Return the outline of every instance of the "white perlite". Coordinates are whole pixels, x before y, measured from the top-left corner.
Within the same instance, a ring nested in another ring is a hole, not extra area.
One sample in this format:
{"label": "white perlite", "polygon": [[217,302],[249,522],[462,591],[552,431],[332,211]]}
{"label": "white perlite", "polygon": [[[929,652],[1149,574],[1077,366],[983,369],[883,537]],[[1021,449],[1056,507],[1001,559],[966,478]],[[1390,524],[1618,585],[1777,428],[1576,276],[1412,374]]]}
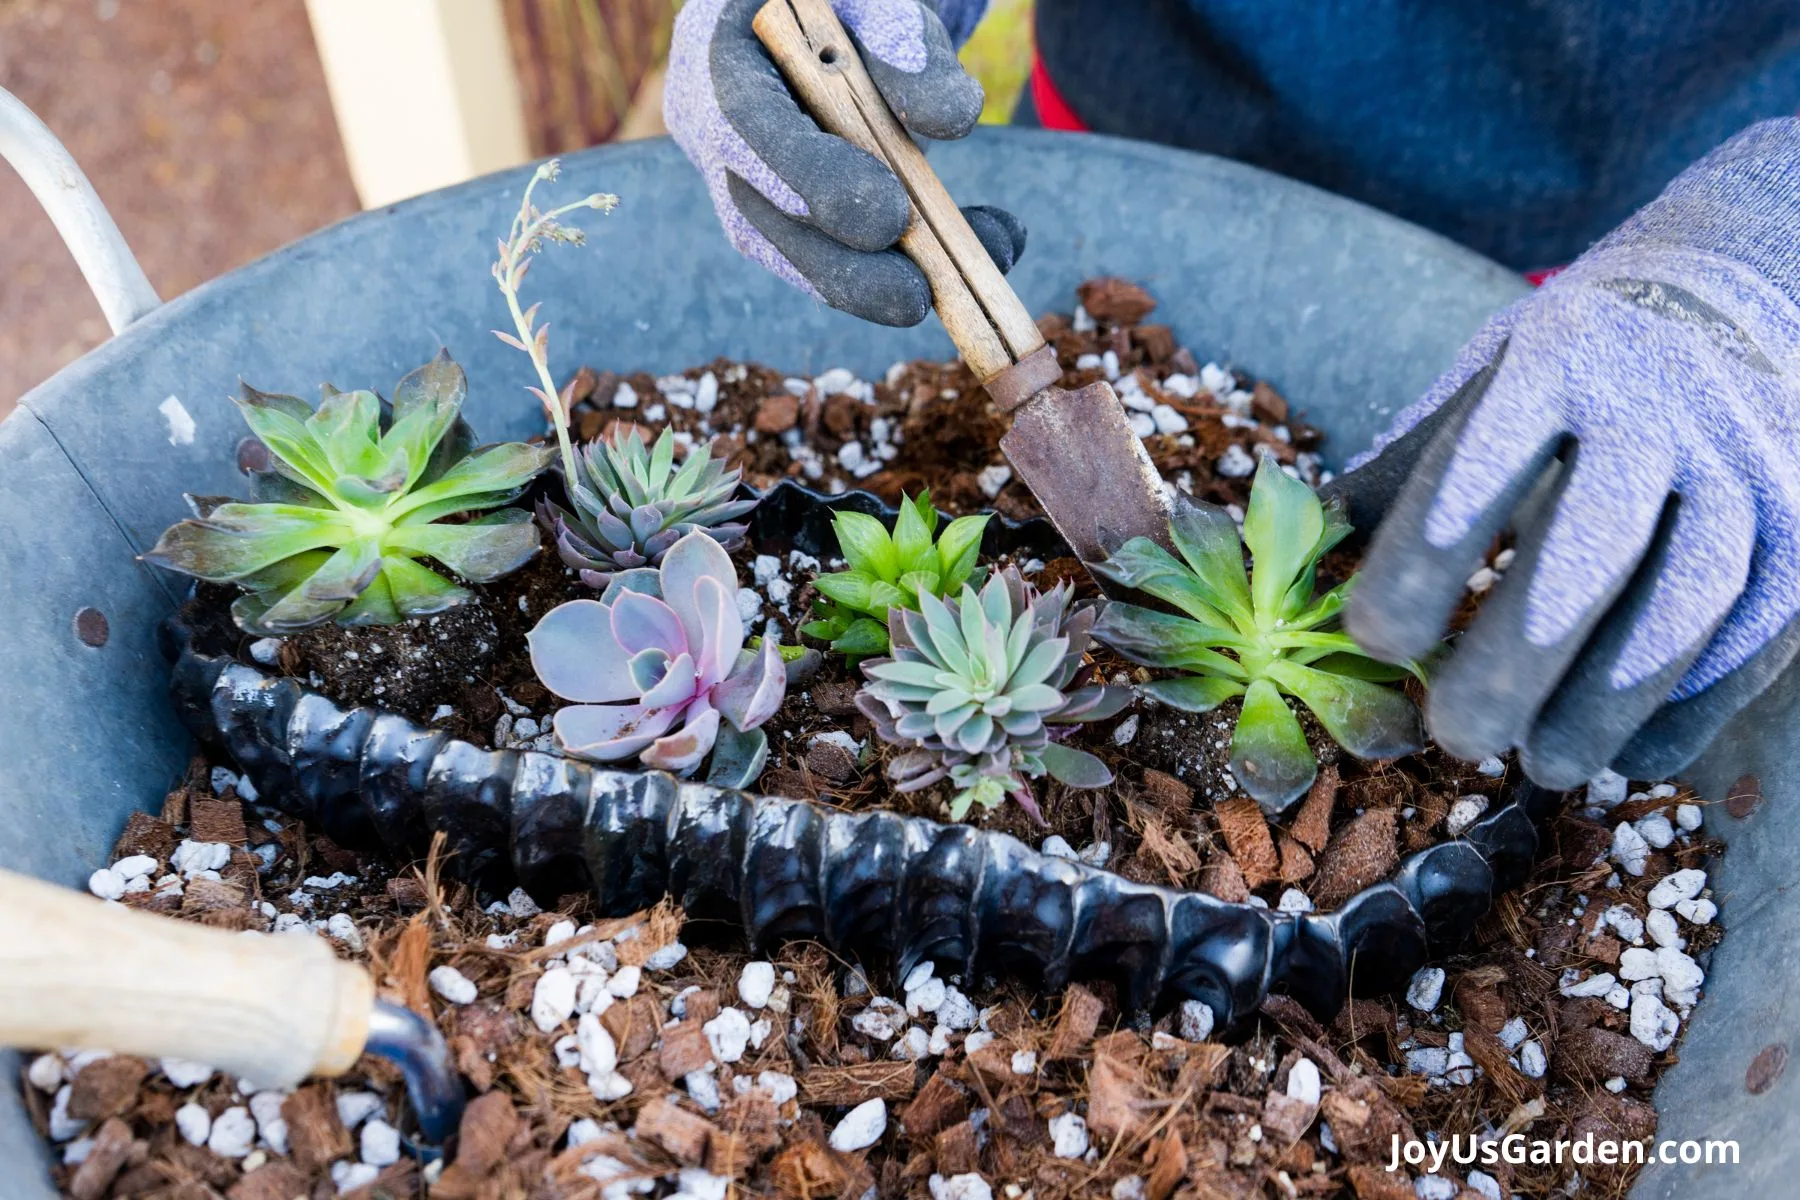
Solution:
{"label": "white perlite", "polygon": [[201,1146],[206,1144],[210,1135],[212,1122],[208,1110],[199,1104],[190,1102],[179,1108],[175,1114],[175,1120],[178,1131],[185,1141],[194,1146]]}
{"label": "white perlite", "polygon": [[360,1149],[362,1161],[372,1166],[383,1167],[397,1162],[400,1155],[400,1137],[397,1129],[384,1120],[372,1119],[363,1126],[360,1135]]}
{"label": "white perlite", "polygon": [[1604,770],[1588,782],[1587,789],[1587,801],[1589,805],[1605,809],[1610,809],[1625,801],[1629,788],[1629,783],[1625,778],[1610,770]]}
{"label": "white perlite", "polygon": [[1655,812],[1642,817],[1635,826],[1638,832],[1653,849],[1664,849],[1673,842],[1675,835],[1674,827],[1666,815],[1660,812]]}
{"label": "white perlite", "polygon": [[1534,1039],[1524,1042],[1518,1050],[1518,1065],[1521,1072],[1529,1078],[1537,1079],[1543,1077],[1547,1069],[1547,1056],[1541,1044]]}
{"label": "white perlite", "polygon": [[250,1097],[249,1106],[263,1143],[276,1153],[283,1154],[288,1152],[288,1126],[282,1114],[283,1106],[289,1093],[281,1090],[261,1091]]}
{"label": "white perlite", "polygon": [[585,1073],[591,1075],[607,1075],[614,1071],[618,1062],[617,1048],[612,1036],[601,1024],[598,1017],[590,1012],[581,1016],[577,1022],[576,1039],[579,1067]]}
{"label": "white perlite", "polygon": [[1485,813],[1490,803],[1487,797],[1477,795],[1460,797],[1451,808],[1446,820],[1446,832],[1451,838],[1460,836]]}
{"label": "white perlite", "polygon": [[1635,943],[1641,942],[1644,931],[1644,922],[1630,909],[1621,905],[1616,905],[1603,912],[1600,918],[1600,925],[1611,926],[1624,941]]}
{"label": "white perlite", "polygon": [[1675,814],[1675,823],[1681,831],[1690,833],[1699,829],[1703,822],[1703,813],[1699,806],[1692,804],[1681,804],[1676,807]]}
{"label": "white perlite", "polygon": [[1309,1058],[1298,1058],[1290,1069],[1286,1085],[1286,1094],[1290,1097],[1315,1106],[1320,1103],[1322,1095],[1322,1082],[1319,1069]]}
{"label": "white perlite", "polygon": [[994,499],[1012,478],[1012,469],[1004,464],[994,464],[982,469],[976,476],[978,486],[987,498]]}
{"label": "white perlite", "polygon": [[1048,1128],[1053,1144],[1053,1153],[1058,1158],[1077,1159],[1085,1155],[1089,1147],[1089,1134],[1085,1120],[1079,1115],[1071,1112],[1049,1119]]}
{"label": "white perlite", "polygon": [[[1619,976],[1628,982],[1634,982],[1655,977],[1659,974],[1656,959],[1656,951],[1643,947],[1630,947],[1622,951],[1618,965]],[[1573,995],[1577,993],[1565,990],[1564,995]]]}
{"label": "white perlite", "polygon": [[765,961],[756,961],[746,964],[741,973],[737,986],[740,999],[752,1009],[760,1009],[766,1006],[774,989],[776,977],[773,965]]}
{"label": "white perlite", "polygon": [[1495,1177],[1477,1169],[1471,1169],[1466,1176],[1467,1185],[1487,1200],[1502,1200],[1502,1192],[1498,1181]]}
{"label": "white perlite", "polygon": [[159,1066],[163,1073],[176,1088],[194,1087],[206,1082],[214,1073],[213,1068],[205,1064],[172,1058],[160,1059]]}
{"label": "white perlite", "polygon": [[1612,859],[1631,876],[1643,876],[1650,847],[1641,834],[1629,823],[1621,821],[1615,829],[1611,852]]}
{"label": "white perlite", "polygon": [[117,901],[125,894],[126,879],[110,868],[101,868],[94,871],[88,879],[88,889],[94,895],[104,900]]}
{"label": "white perlite", "polygon": [[[1562,996],[1574,998],[1598,998],[1606,996],[1617,984],[1617,979],[1610,973],[1601,973],[1582,978],[1578,970],[1572,968],[1564,972],[1559,983],[1559,991]],[[1627,974],[1624,969],[1625,959],[1634,952],[1627,949],[1621,957],[1621,975],[1628,980],[1641,977]]]}
{"label": "white perlite", "polygon": [[1509,1019],[1503,1026],[1499,1032],[1498,1039],[1508,1051],[1516,1050],[1525,1039],[1528,1034],[1528,1028],[1525,1021],[1522,1017],[1516,1016]]}
{"label": "white perlite", "polygon": [[1451,1179],[1433,1174],[1427,1174],[1420,1177],[1414,1181],[1414,1191],[1418,1200],[1454,1200],[1459,1190],[1458,1185]]}
{"label": "white perlite", "polygon": [[1196,1042],[1207,1040],[1214,1027],[1215,1015],[1211,1007],[1199,1000],[1189,999],[1182,1002],[1179,1013],[1178,1026],[1180,1035],[1184,1040]]}
{"label": "white perlite", "polygon": [[1658,946],[1669,946],[1679,949],[1684,948],[1685,942],[1679,934],[1675,915],[1665,909],[1652,909],[1645,920],[1645,927],[1651,938]]}
{"label": "white perlite", "polygon": [[441,965],[428,972],[428,985],[433,992],[452,1004],[465,1005],[477,999],[477,989],[475,984],[453,966]]}
{"label": "white perlite", "polygon": [[878,1097],[865,1102],[850,1110],[831,1131],[828,1141],[832,1149],[847,1153],[872,1146],[882,1137],[887,1125],[886,1103]]}
{"label": "white perlite", "polygon": [[1408,986],[1406,997],[1408,1004],[1420,1012],[1430,1012],[1436,1009],[1440,1001],[1446,977],[1445,971],[1437,967],[1425,967],[1416,972]]}
{"label": "white perlite", "polygon": [[1218,474],[1227,478],[1244,478],[1253,473],[1256,466],[1255,460],[1241,445],[1233,443],[1216,462],[1215,467]]}
{"label": "white perlite", "polygon": [[1312,912],[1314,907],[1313,901],[1306,893],[1297,888],[1289,887],[1283,891],[1277,902],[1276,908],[1278,912],[1294,914]]}
{"label": "white perlite", "polygon": [[384,1102],[379,1095],[366,1091],[341,1092],[336,1099],[336,1108],[340,1120],[347,1130],[354,1130],[365,1120],[384,1109]]}
{"label": "white perlite", "polygon": [[993,1200],[992,1188],[978,1173],[967,1173],[947,1177],[937,1174],[929,1175],[928,1186],[932,1200]]}
{"label": "white perlite", "polygon": [[546,971],[536,982],[530,1011],[533,1021],[542,1032],[549,1033],[568,1019],[575,1009],[577,985],[573,974],[564,967],[556,966]]}
{"label": "white perlite", "polygon": [[1014,1074],[1023,1075],[1030,1075],[1035,1073],[1037,1069],[1037,1053],[1033,1050],[1026,1049],[1013,1052],[1011,1059],[1011,1069]]}
{"label": "white perlite", "polygon": [[1696,925],[1706,925],[1717,915],[1717,908],[1713,901],[1706,899],[1687,899],[1676,902],[1673,910],[1683,918]]}
{"label": "white perlite", "polygon": [[659,948],[648,957],[643,965],[645,970],[660,972],[671,970],[687,956],[688,950],[683,943],[676,941]]}
{"label": "white perlite", "polygon": [[1679,1030],[1679,1016],[1654,995],[1645,993],[1633,995],[1630,1012],[1630,1031],[1633,1037],[1653,1051],[1660,1053],[1672,1044]]}
{"label": "white perlite", "polygon": [[63,1065],[60,1057],[54,1054],[43,1054],[33,1059],[28,1069],[27,1075],[30,1082],[39,1090],[53,1094],[61,1084],[64,1077]]}
{"label": "white perlite", "polygon": [[1680,901],[1695,898],[1706,885],[1707,874],[1702,870],[1691,868],[1673,872],[1657,883],[1648,894],[1648,902],[1653,908],[1664,909],[1671,908]]}
{"label": "white perlite", "polygon": [[720,1062],[735,1063],[742,1058],[748,1046],[751,1032],[749,1019],[742,1010],[729,1006],[721,1009],[717,1016],[701,1026],[715,1056]]}
{"label": "white perlite", "polygon": [[243,1158],[249,1154],[257,1133],[255,1122],[248,1108],[239,1105],[225,1109],[214,1121],[206,1144],[214,1154],[227,1158]]}

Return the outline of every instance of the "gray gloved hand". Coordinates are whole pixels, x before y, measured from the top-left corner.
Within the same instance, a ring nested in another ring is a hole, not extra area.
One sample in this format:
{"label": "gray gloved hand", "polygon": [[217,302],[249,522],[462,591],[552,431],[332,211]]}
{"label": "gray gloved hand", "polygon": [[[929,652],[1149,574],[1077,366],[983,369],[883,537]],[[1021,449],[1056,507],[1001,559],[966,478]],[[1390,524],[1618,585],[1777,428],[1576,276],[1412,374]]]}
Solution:
{"label": "gray gloved hand", "polygon": [[1428,727],[1444,748],[1470,760],[1519,746],[1526,773],[1545,787],[1572,787],[1610,765],[1630,778],[1660,779],[1689,764],[1731,716],[1769,685],[1800,649],[1800,159],[1800,120],[1784,119],[1753,126],[1684,172],[1662,195],[1555,278],[1491,320],[1448,374],[1378,442],[1374,458],[1330,485],[1361,524],[1385,512],[1343,621],[1360,645],[1393,661],[1429,652],[1496,534],[1510,526],[1517,532],[1515,561],[1435,677],[1427,708]]}
{"label": "gray gloved hand", "polygon": [[[678,144],[702,172],[727,235],[739,252],[831,306],[873,322],[897,326],[917,325],[931,309],[931,294],[922,272],[894,247],[908,220],[909,202],[900,181],[876,157],[821,129],[796,103],[752,29],[751,21],[765,0],[689,0],[676,19],[664,101],[665,121]],[[983,106],[983,90],[958,64],[945,19],[965,38],[979,16],[984,0],[941,0],[939,9],[918,0],[833,0],[833,7],[858,43],[870,76],[904,126],[918,137],[961,138],[973,128]],[[1014,216],[998,208],[970,207],[962,212],[1002,272],[1009,270],[1024,249],[1025,229]]]}

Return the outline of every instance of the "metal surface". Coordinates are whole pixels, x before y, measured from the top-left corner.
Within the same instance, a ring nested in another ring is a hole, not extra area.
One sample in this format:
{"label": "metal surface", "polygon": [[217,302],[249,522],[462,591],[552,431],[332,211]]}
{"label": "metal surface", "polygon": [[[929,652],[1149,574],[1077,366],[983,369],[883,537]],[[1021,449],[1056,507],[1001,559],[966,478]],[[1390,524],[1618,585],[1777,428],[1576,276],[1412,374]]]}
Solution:
{"label": "metal surface", "polygon": [[117,226],[82,171],[52,132],[17,97],[0,87],[0,157],[9,162],[29,186],[69,248],[115,334],[160,305],[159,298],[125,242]]}
{"label": "metal surface", "polygon": [[[240,376],[264,388],[305,393],[327,378],[343,386],[382,386],[445,344],[470,371],[469,417],[488,439],[528,435],[540,420],[521,358],[486,332],[505,320],[485,269],[529,171],[503,174],[348,221],[166,304],[29,395],[0,430],[0,607],[11,623],[0,678],[0,864],[75,885],[101,861],[130,806],[155,806],[186,760],[151,633],[171,594],[131,558],[183,512],[179,494],[241,491],[232,453],[243,427],[226,399]],[[957,196],[1014,210],[1031,228],[1030,250],[1010,278],[1034,312],[1070,308],[1081,279],[1105,273],[1142,281],[1162,303],[1157,313],[1197,355],[1239,365],[1269,379],[1304,417],[1327,430],[1334,459],[1357,450],[1429,382],[1483,318],[1525,289],[1511,274],[1434,236],[1337,198],[1236,164],[1110,139],[984,128],[965,142],[934,147],[933,164]],[[763,361],[796,375],[841,365],[875,378],[895,359],[952,354],[935,321],[909,332],[875,328],[826,310],[738,259],[719,234],[700,180],[666,141],[589,151],[565,162],[566,195],[609,189],[625,199],[613,217],[589,219],[590,247],[545,254],[527,284],[553,322],[552,365],[669,371],[722,356]],[[1732,843],[1714,878],[1729,935],[1717,952],[1678,1065],[1661,1082],[1662,1137],[1738,1138],[1742,1167],[1652,1167],[1637,1195],[1704,1198],[1783,1194],[1800,1161],[1800,1070],[1752,1070],[1800,1037],[1800,906],[1791,902],[1792,847],[1800,843],[1800,680],[1790,677],[1745,713],[1693,773],[1713,799],[1747,772],[1760,777],[1762,801],[1741,818],[1709,805],[1707,823]],[[0,1095],[0,1196],[50,1196],[14,1096]],[[84,606],[104,612],[112,634],[101,648],[80,642],[72,618]],[[171,395],[196,422],[192,442],[177,437],[164,408]]]}
{"label": "metal surface", "polygon": [[439,1147],[456,1130],[464,1108],[465,1090],[443,1038],[436,1026],[409,1008],[384,1000],[378,1000],[371,1015],[365,1051],[399,1065],[407,1085],[407,1094],[423,1142]]}

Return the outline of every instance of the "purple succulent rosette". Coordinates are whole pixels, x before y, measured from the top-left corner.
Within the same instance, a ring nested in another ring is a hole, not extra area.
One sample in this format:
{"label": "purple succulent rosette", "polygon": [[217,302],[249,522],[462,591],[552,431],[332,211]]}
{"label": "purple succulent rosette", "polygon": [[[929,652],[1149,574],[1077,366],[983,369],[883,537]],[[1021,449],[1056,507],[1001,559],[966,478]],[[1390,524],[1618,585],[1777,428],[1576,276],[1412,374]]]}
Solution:
{"label": "purple succulent rosette", "polygon": [[713,537],[696,530],[675,541],[658,569],[642,568],[617,573],[599,600],[573,600],[551,609],[528,635],[531,661],[541,683],[570,704],[557,710],[552,723],[557,742],[566,753],[601,763],[636,757],[647,767],[690,775],[722,740],[732,758],[754,759],[753,779],[766,753],[766,740],[757,728],[775,714],[786,691],[786,670],[776,638],[764,637],[758,650],[745,649],[746,631],[736,604],[737,576],[728,554]]}
{"label": "purple succulent rosette", "polygon": [[635,428],[622,439],[589,443],[578,452],[579,477],[566,483],[570,509],[547,499],[538,502],[538,521],[553,538],[560,558],[590,587],[605,587],[617,571],[658,565],[677,540],[696,529],[705,532],[729,552],[742,544],[747,525],[739,520],[755,507],[757,499],[734,500],[741,473],[711,456],[709,448],[694,446],[678,469],[674,464],[674,436],[667,427],[649,449]]}
{"label": "purple succulent rosette", "polygon": [[1464,756],[1521,745],[1527,769],[1546,786],[1568,786],[1610,762],[1636,777],[1662,777],[1686,765],[1728,718],[1787,666],[1800,642],[1800,391],[1794,383],[1800,348],[1800,119],[1757,124],[1688,169],[1656,200],[1554,278],[1492,319],[1424,398],[1405,412],[1350,475],[1380,476],[1384,458],[1418,462],[1412,479],[1400,490],[1345,618],[1352,633],[1388,658],[1418,653],[1426,614],[1442,611],[1496,532],[1512,524],[1519,542],[1510,573],[1437,681],[1428,714],[1440,743]]}

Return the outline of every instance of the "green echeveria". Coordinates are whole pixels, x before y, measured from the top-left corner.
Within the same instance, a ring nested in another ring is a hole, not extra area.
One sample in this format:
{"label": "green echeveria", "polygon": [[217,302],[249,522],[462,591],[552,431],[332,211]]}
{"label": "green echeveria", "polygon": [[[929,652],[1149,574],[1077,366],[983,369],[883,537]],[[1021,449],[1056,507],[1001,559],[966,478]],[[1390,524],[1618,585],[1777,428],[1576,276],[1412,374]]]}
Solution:
{"label": "green echeveria", "polygon": [[[459,415],[467,392],[464,371],[442,351],[436,359],[400,380],[390,406],[371,391],[340,392],[327,386],[318,409],[295,397],[258,392],[246,385],[236,402],[252,432],[269,452],[273,470],[255,477],[255,501],[188,496],[194,516],[167,529],[145,560],[211,582],[237,584],[247,591],[232,606],[238,624],[252,634],[285,635],[333,619],[343,625],[385,624],[447,610],[472,594],[417,560],[429,558],[467,582],[489,582],[518,568],[539,549],[539,537],[527,511],[506,506],[547,464],[554,451],[520,442],[474,447],[472,434]],[[454,524],[445,519],[471,513],[482,514]]]}
{"label": "green echeveria", "polygon": [[1083,663],[1095,614],[1091,607],[1070,610],[1072,589],[1067,583],[1040,595],[1011,567],[989,579],[979,593],[965,584],[958,599],[944,601],[927,591],[919,593],[919,611],[895,609],[891,629],[893,657],[862,664],[869,681],[856,700],[883,740],[908,748],[889,763],[888,774],[900,792],[915,791],[947,778],[959,789],[951,802],[951,817],[961,819],[973,804],[992,809],[1010,794],[1036,819],[1041,819],[1027,780],[1047,774],[1072,787],[1100,787],[1112,780],[1111,772],[1097,757],[1057,742],[1059,728],[1114,715],[1130,700],[1129,690],[1088,683],[1094,668]]}
{"label": "green echeveria", "polygon": [[[1235,696],[1244,698],[1231,747],[1230,766],[1239,784],[1272,816],[1282,812],[1307,790],[1316,774],[1316,761],[1286,695],[1303,703],[1338,744],[1361,759],[1382,759],[1416,751],[1424,742],[1418,710],[1399,690],[1381,685],[1420,671],[1416,666],[1393,667],[1373,660],[1335,626],[1352,580],[1315,597],[1317,563],[1351,530],[1337,506],[1325,507],[1309,487],[1287,474],[1265,453],[1255,478],[1241,533],[1224,509],[1179,496],[1170,530],[1180,560],[1147,538],[1132,538],[1097,568],[1104,576],[1179,609],[1182,616],[1122,602],[1107,603],[1094,629],[1094,637],[1135,663],[1180,672],[1144,685],[1143,691],[1174,708],[1202,713]],[[1252,555],[1253,575],[1245,571],[1244,549]]]}
{"label": "green echeveria", "polygon": [[677,469],[673,433],[666,427],[650,448],[635,427],[627,436],[613,441],[597,440],[580,449],[580,478],[567,482],[573,512],[546,500],[539,507],[540,520],[552,535],[562,560],[577,571],[588,586],[604,588],[615,572],[659,564],[678,539],[697,529],[716,539],[727,552],[741,545],[747,526],[738,519],[756,507],[756,499],[734,500],[741,474],[712,456],[705,446],[694,446]]}
{"label": "green echeveria", "polygon": [[822,598],[814,606],[815,619],[801,627],[800,633],[826,642],[852,662],[889,651],[889,611],[920,610],[923,596],[955,596],[966,583],[980,583],[975,564],[988,514],[965,516],[951,521],[934,541],[939,517],[926,491],[914,499],[903,499],[893,532],[871,515],[846,511],[834,516],[834,530],[848,570],[819,576],[813,583]]}

